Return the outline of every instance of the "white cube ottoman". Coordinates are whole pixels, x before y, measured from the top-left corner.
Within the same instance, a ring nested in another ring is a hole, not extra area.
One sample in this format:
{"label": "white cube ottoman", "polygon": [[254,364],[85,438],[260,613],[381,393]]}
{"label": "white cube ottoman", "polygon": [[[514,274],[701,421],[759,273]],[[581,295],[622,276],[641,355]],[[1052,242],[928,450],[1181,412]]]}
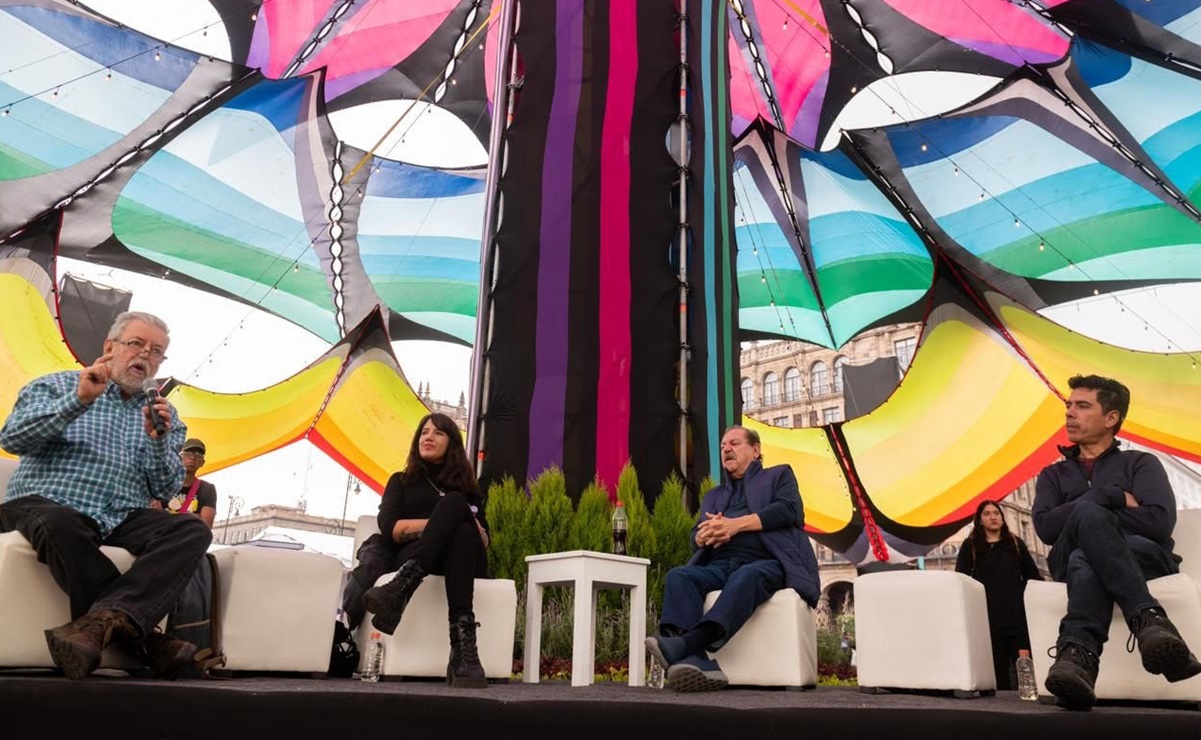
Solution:
{"label": "white cube ottoman", "polygon": [[982,585],[966,575],[944,571],[894,571],[863,575],[854,584],[858,681],[862,690],[897,689],[950,691],[959,697],[971,697],[996,692],[985,592]]}
{"label": "white cube ottoman", "polygon": [[[797,689],[814,688],[817,682],[817,656],[816,629],[812,610],[792,588],[785,588],[776,592],[770,599],[759,606],[751,617],[721,649],[711,655],[718,663],[731,685],[783,687]],[[704,607],[706,611],[715,603],[720,591],[707,594]]]}
{"label": "white cube ottoman", "polygon": [[226,658],[224,671],[327,673],[344,569],[340,560],[322,554],[251,546],[238,546],[214,550],[220,583],[218,614],[221,625],[221,646]]}

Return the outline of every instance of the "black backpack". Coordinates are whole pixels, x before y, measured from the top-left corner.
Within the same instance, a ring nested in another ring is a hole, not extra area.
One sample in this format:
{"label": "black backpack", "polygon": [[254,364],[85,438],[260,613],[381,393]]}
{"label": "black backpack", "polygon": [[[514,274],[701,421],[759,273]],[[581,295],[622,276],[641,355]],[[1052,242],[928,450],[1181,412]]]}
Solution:
{"label": "black backpack", "polygon": [[198,647],[191,670],[186,670],[180,674],[186,677],[214,677],[211,672],[225,664],[225,658],[221,651],[218,613],[219,577],[217,563],[213,555],[206,553],[189,580],[177,603],[169,615],[165,632],[169,636],[188,641]]}

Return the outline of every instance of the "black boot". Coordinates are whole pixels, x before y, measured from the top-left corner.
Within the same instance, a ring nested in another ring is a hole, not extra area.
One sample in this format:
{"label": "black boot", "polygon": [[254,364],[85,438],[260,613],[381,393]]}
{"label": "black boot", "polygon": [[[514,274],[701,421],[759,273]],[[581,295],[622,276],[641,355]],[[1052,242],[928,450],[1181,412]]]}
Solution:
{"label": "black boot", "polygon": [[409,601],[427,573],[415,559],[408,559],[400,568],[393,579],[386,584],[368,589],[363,598],[367,610],[373,613],[372,624],[375,628],[388,635],[393,634],[400,621]]}
{"label": "black boot", "polygon": [[476,636],[477,623],[473,613],[469,613],[450,623],[450,658],[447,670],[447,683],[454,688],[486,688],[488,684],[478,654]]}
{"label": "black boot", "polygon": [[1060,641],[1053,649],[1055,661],[1049,670],[1045,685],[1048,691],[1059,699],[1060,705],[1068,709],[1081,710],[1090,709],[1095,702],[1094,688],[1099,669],[1099,657],[1077,643]]}
{"label": "black boot", "polygon": [[1191,652],[1175,627],[1161,607],[1151,607],[1139,611],[1127,621],[1132,633],[1126,649],[1133,653],[1134,643],[1138,646],[1144,668],[1150,673],[1163,675],[1170,683],[1188,679],[1201,673],[1201,664]]}
{"label": "black boot", "polygon": [[56,666],[70,679],[81,680],[99,667],[103,650],[116,639],[131,638],[137,633],[127,615],[116,610],[102,608],[91,610],[78,619],[64,625],[43,631],[51,657]]}

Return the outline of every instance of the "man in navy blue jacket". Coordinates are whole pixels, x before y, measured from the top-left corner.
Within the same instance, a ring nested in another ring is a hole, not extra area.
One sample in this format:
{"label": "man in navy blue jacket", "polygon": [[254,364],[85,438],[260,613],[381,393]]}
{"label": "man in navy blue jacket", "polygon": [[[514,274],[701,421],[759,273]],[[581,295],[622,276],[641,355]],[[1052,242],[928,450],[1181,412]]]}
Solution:
{"label": "man in navy blue jacket", "polygon": [[[726,483],[709,491],[702,501],[700,518],[692,533],[694,553],[688,564],[668,571],[658,636],[647,637],[646,644],[654,659],[667,670],[668,686],[680,692],[717,690],[729,683],[716,661],[709,658],[705,652],[718,650],[750,618],[756,607],[782,588],[794,588],[811,607],[817,604],[820,588],[816,558],[803,528],[804,514],[796,479],[790,466],[762,467],[759,433],[738,425],[727,429],[721,441],[722,464],[728,476]],[[721,594],[709,612],[702,611],[706,593],[720,589]]]}
{"label": "man in navy blue jacket", "polygon": [[1053,547],[1047,560],[1053,578],[1068,585],[1068,610],[1059,627],[1055,661],[1049,671],[1045,686],[1066,708],[1087,709],[1095,702],[1094,689],[1102,646],[1107,639],[1114,602],[1121,608],[1139,649],[1144,669],[1176,683],[1201,673],[1201,666],[1157,601],[1149,593],[1146,580],[1178,572],[1179,557],[1174,555],[1171,535],[1176,519],[1176,501],[1162,465],[1153,454],[1120,449],[1116,437],[1129,410],[1130,392],[1120,381],[1094,376],[1075,376],[1068,381],[1072,392],[1066,403],[1066,433],[1073,446],[1060,448],[1065,459],[1045,468],[1038,478],[1032,514],[1038,536]]}

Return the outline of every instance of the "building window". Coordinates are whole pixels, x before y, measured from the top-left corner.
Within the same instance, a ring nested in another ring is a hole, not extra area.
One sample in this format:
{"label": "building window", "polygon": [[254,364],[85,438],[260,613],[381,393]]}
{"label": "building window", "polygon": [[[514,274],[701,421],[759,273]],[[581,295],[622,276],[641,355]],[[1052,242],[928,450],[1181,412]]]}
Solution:
{"label": "building window", "polygon": [[801,376],[799,370],[794,367],[786,369],[784,376],[784,398],[785,402],[795,402],[799,400],[801,396]]}
{"label": "building window", "polygon": [[900,373],[904,373],[908,368],[913,358],[916,347],[916,338],[912,337],[901,340],[894,341],[894,347]]}
{"label": "building window", "polygon": [[833,367],[833,385],[835,393],[842,393],[844,389],[843,369],[847,363],[847,358],[840,356],[835,359]]}
{"label": "building window", "polygon": [[834,422],[841,421],[841,410],[836,407],[828,408],[822,410],[823,420],[823,424],[829,424]]}
{"label": "building window", "polygon": [[818,411],[814,410],[809,411],[809,426],[817,426],[819,423]]}
{"label": "building window", "polygon": [[741,379],[741,394],[743,407],[748,409],[754,407],[754,388],[753,381],[745,377]]}
{"label": "building window", "polygon": [[802,413],[798,413],[793,415],[793,426],[797,428],[801,428],[805,426],[806,415]]}
{"label": "building window", "polygon": [[779,427],[788,428],[790,425],[790,418],[786,416],[776,417],[773,420],[773,425]]}
{"label": "building window", "polygon": [[763,402],[765,406],[771,406],[780,403],[780,393],[778,376],[773,372],[768,372],[764,377],[764,385]]}
{"label": "building window", "polygon": [[811,391],[814,396],[825,395],[828,391],[828,374],[827,367],[824,362],[819,361],[814,364],[811,369],[811,381],[810,385]]}

